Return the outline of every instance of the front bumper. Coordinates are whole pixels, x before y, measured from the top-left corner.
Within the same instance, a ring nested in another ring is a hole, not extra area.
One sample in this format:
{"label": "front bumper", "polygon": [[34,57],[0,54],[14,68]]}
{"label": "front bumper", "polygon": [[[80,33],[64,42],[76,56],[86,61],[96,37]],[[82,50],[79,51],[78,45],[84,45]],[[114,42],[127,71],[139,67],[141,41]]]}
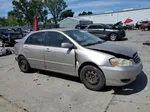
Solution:
{"label": "front bumper", "polygon": [[127,35],[123,32],[121,33],[119,33],[119,38],[123,38]]}
{"label": "front bumper", "polygon": [[143,68],[143,66],[141,62],[140,63],[133,66],[125,67],[110,67],[100,66],[100,67],[104,73],[105,75],[106,81],[106,85],[109,86],[123,86],[131,83],[136,79],[137,75],[141,73]]}

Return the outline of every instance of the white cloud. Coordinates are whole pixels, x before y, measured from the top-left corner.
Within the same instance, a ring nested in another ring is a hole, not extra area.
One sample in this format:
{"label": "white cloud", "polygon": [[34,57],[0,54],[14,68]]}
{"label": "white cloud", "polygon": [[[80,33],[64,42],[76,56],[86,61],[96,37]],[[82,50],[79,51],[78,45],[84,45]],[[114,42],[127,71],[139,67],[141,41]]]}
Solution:
{"label": "white cloud", "polygon": [[88,7],[89,8],[94,7],[107,6],[111,6],[120,4],[120,2],[116,1],[106,1],[108,2],[102,1],[88,1],[90,2],[85,2],[79,3],[75,5],[70,5],[69,8],[73,9],[84,8]]}

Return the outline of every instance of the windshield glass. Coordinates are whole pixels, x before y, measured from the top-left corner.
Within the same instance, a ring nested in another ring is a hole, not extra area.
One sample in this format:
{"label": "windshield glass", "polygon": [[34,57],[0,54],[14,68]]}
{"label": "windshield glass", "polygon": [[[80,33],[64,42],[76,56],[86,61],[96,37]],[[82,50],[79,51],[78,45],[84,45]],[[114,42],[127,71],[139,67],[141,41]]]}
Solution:
{"label": "windshield glass", "polygon": [[88,46],[100,43],[104,42],[105,41],[101,39],[85,31],[74,30],[70,30],[68,31],[64,31],[65,35],[66,34],[73,39],[82,46]]}

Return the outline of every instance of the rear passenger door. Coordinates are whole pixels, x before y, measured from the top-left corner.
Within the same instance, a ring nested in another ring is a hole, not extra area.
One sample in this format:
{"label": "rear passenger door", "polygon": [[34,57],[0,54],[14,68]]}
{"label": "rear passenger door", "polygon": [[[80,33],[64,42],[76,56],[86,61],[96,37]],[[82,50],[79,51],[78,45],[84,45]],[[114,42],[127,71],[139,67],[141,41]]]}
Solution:
{"label": "rear passenger door", "polygon": [[104,29],[102,25],[90,25],[88,28],[88,32],[89,32],[99,37],[104,37]]}
{"label": "rear passenger door", "polygon": [[44,52],[45,36],[45,32],[36,32],[38,33],[31,34],[26,41],[23,47],[24,50],[24,54],[28,60],[29,63],[31,67],[41,69],[45,69],[44,56]]}

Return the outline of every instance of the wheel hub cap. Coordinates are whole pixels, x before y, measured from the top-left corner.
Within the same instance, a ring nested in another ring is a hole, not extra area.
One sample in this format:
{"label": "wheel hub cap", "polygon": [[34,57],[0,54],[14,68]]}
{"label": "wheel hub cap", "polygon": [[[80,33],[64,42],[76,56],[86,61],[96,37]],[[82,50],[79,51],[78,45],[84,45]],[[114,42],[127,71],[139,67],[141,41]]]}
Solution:
{"label": "wheel hub cap", "polygon": [[98,83],[99,82],[99,78],[96,72],[92,71],[88,71],[86,74],[86,79],[90,84],[94,85]]}
{"label": "wheel hub cap", "polygon": [[25,62],[22,61],[21,63],[21,67],[22,69],[26,69],[26,65]]}

